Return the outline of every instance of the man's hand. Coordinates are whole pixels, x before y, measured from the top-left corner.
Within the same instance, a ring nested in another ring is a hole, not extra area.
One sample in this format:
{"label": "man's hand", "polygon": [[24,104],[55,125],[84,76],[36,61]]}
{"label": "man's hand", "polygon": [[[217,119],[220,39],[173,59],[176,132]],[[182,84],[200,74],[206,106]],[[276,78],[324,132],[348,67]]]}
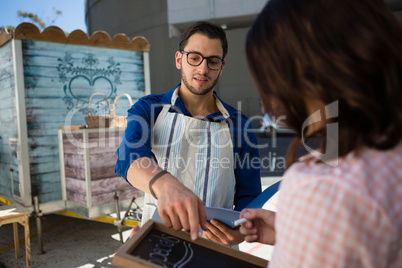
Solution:
{"label": "man's hand", "polygon": [[230,228],[218,220],[212,219],[211,221],[207,223],[208,230],[204,230],[203,234],[205,238],[226,245],[236,245],[244,241],[244,235],[243,235],[239,232],[239,228],[233,229]]}
{"label": "man's hand", "polygon": [[139,225],[135,225],[132,229],[130,233],[129,238],[133,237],[137,232],[140,228],[140,226]]}
{"label": "man's hand", "polygon": [[173,227],[175,230],[179,230],[183,229],[190,232],[192,240],[198,239],[199,227],[200,225],[203,230],[207,230],[207,218],[203,203],[191,190],[186,187],[171,174],[167,174],[153,184],[153,188],[158,199],[158,212],[165,225],[170,228]]}
{"label": "man's hand", "polygon": [[240,218],[244,218],[248,220],[248,221],[242,224],[240,228],[240,232],[244,235],[247,242],[258,242],[273,245],[275,242],[275,225],[274,225],[276,213],[268,210],[260,209],[245,209],[240,213]]}
{"label": "man's hand", "polygon": [[[158,199],[158,212],[165,225],[170,228],[172,227],[177,231],[183,229],[190,232],[193,240],[198,239],[199,226],[206,231],[206,227],[207,218],[203,203],[191,190],[186,187],[175,177],[169,173],[163,175],[153,183],[152,188]],[[136,188],[146,192],[150,193],[149,183],[152,178],[162,170],[152,158],[146,157],[142,157],[135,160],[130,166],[127,173],[128,181]]]}

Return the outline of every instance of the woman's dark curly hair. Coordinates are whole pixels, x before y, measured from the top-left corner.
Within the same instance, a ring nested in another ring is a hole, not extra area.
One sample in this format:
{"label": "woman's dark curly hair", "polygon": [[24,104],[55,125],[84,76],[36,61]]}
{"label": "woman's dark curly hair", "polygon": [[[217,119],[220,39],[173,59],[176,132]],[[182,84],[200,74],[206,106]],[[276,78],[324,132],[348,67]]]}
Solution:
{"label": "woman's dark curly hair", "polygon": [[[352,151],[356,151],[365,146],[382,150],[391,149],[400,143],[402,135],[402,29],[401,24],[382,0],[270,0],[259,15],[249,31],[246,43],[247,58],[250,70],[263,101],[266,110],[278,115],[286,115],[286,124],[296,132],[297,137],[289,148],[287,156],[288,166],[296,160],[297,148],[301,145],[303,134],[303,125],[308,117],[305,100],[314,99],[326,104],[337,103],[338,115],[326,122],[338,123],[337,156],[342,157]],[[332,148],[324,148],[328,142],[325,128],[313,135],[320,140],[320,148],[324,151]]]}

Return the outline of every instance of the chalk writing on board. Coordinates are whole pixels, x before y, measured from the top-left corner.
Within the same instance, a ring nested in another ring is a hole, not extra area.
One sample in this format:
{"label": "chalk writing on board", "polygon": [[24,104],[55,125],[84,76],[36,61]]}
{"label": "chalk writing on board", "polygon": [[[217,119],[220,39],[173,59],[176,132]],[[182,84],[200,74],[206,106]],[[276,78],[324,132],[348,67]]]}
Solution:
{"label": "chalk writing on board", "polygon": [[218,267],[222,268],[227,267],[234,268],[232,267],[250,268],[259,266],[244,261],[196,244],[162,232],[158,230],[152,229],[141,242],[130,254],[134,256],[155,264],[165,267],[179,268],[184,267],[198,268],[213,267]]}

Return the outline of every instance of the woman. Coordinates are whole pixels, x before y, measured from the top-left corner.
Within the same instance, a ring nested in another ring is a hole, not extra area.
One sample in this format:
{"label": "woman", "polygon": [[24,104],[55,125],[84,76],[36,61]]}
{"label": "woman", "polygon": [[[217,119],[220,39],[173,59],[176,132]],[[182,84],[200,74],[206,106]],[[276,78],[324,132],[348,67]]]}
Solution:
{"label": "woman", "polygon": [[[284,175],[276,214],[266,210],[243,210],[240,216],[249,220],[239,228],[248,241],[276,244],[269,267],[402,267],[402,50],[402,26],[382,0],[270,0],[252,26],[247,37],[246,49],[249,66],[266,110],[276,116],[286,116],[286,125],[297,133],[297,137],[288,150],[287,157],[288,169]],[[307,152],[303,157],[297,158],[302,147]]]}

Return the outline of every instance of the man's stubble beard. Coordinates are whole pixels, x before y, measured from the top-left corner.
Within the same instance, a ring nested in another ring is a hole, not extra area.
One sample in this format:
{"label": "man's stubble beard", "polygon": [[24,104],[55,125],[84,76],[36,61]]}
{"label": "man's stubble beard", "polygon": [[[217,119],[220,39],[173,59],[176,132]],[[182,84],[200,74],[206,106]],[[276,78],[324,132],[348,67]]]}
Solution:
{"label": "man's stubble beard", "polygon": [[181,74],[182,80],[187,89],[192,93],[196,95],[204,95],[208,94],[211,90],[213,90],[219,79],[219,76],[213,81],[211,86],[202,90],[203,91],[197,91],[195,87],[191,86],[189,82],[187,80],[182,69]]}

